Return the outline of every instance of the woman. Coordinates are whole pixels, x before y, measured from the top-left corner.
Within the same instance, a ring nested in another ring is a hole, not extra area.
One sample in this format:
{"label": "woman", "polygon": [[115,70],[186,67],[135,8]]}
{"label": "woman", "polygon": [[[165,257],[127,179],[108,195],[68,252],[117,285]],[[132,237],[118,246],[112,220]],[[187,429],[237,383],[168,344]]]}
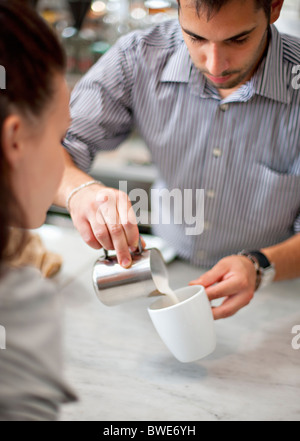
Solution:
{"label": "woman", "polygon": [[6,331],[6,350],[0,350],[0,420],[56,420],[60,403],[74,400],[75,396],[62,379],[61,372],[60,324],[58,299],[54,287],[43,279],[38,271],[32,268],[11,269],[8,261],[14,256],[7,256],[6,250],[11,227],[36,228],[43,224],[46,214],[60,183],[64,169],[63,154],[61,143],[69,126],[69,93],[64,80],[65,56],[56,38],[43,20],[29,8],[21,7],[18,0],[0,0],[0,64],[6,70],[6,90],[0,90],[0,297],[0,327]]}

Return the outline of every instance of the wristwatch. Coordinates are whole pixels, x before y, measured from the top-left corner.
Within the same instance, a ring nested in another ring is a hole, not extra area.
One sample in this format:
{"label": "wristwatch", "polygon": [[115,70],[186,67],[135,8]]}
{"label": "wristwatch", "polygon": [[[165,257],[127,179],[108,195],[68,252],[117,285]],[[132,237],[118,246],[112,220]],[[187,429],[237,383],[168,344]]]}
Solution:
{"label": "wristwatch", "polygon": [[256,290],[263,288],[267,286],[273,282],[276,274],[275,265],[271,263],[267,257],[261,251],[257,250],[251,251],[244,250],[238,254],[246,257],[251,260],[255,267],[257,273]]}

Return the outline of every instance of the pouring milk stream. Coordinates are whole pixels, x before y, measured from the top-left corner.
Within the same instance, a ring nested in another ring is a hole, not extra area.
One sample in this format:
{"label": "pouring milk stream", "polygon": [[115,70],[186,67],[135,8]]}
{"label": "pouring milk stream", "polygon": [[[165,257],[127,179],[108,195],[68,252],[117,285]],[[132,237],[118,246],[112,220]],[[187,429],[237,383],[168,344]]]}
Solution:
{"label": "pouring milk stream", "polygon": [[164,294],[169,297],[170,301],[171,300],[174,305],[180,303],[176,295],[169,285],[168,279],[160,274],[153,274],[153,280],[158,290],[161,294]]}

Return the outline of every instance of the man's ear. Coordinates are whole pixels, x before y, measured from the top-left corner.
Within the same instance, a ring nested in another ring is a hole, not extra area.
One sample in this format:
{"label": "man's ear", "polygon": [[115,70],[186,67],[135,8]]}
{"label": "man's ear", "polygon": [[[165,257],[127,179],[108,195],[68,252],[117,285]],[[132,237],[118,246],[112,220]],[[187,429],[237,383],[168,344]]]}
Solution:
{"label": "man's ear", "polygon": [[278,19],[279,17],[283,6],[284,0],[273,0],[271,5],[271,9],[270,24],[271,24],[275,23]]}
{"label": "man's ear", "polygon": [[23,157],[23,145],[22,138],[23,126],[23,122],[20,116],[16,115],[12,115],[7,117],[2,127],[1,142],[2,150],[5,158],[8,164],[13,168],[17,168]]}

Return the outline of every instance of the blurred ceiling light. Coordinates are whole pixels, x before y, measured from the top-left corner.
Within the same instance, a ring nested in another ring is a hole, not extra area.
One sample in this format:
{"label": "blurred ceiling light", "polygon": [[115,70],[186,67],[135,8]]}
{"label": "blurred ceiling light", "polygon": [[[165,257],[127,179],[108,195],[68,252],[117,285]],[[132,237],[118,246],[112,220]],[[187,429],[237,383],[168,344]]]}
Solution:
{"label": "blurred ceiling light", "polygon": [[91,7],[92,11],[95,13],[99,13],[99,14],[103,13],[106,9],[106,4],[102,1],[97,1],[99,0],[95,1],[94,1]]}
{"label": "blurred ceiling light", "polygon": [[140,8],[134,8],[131,12],[131,17],[136,20],[140,20],[143,19],[147,16],[147,12],[144,9]]}

